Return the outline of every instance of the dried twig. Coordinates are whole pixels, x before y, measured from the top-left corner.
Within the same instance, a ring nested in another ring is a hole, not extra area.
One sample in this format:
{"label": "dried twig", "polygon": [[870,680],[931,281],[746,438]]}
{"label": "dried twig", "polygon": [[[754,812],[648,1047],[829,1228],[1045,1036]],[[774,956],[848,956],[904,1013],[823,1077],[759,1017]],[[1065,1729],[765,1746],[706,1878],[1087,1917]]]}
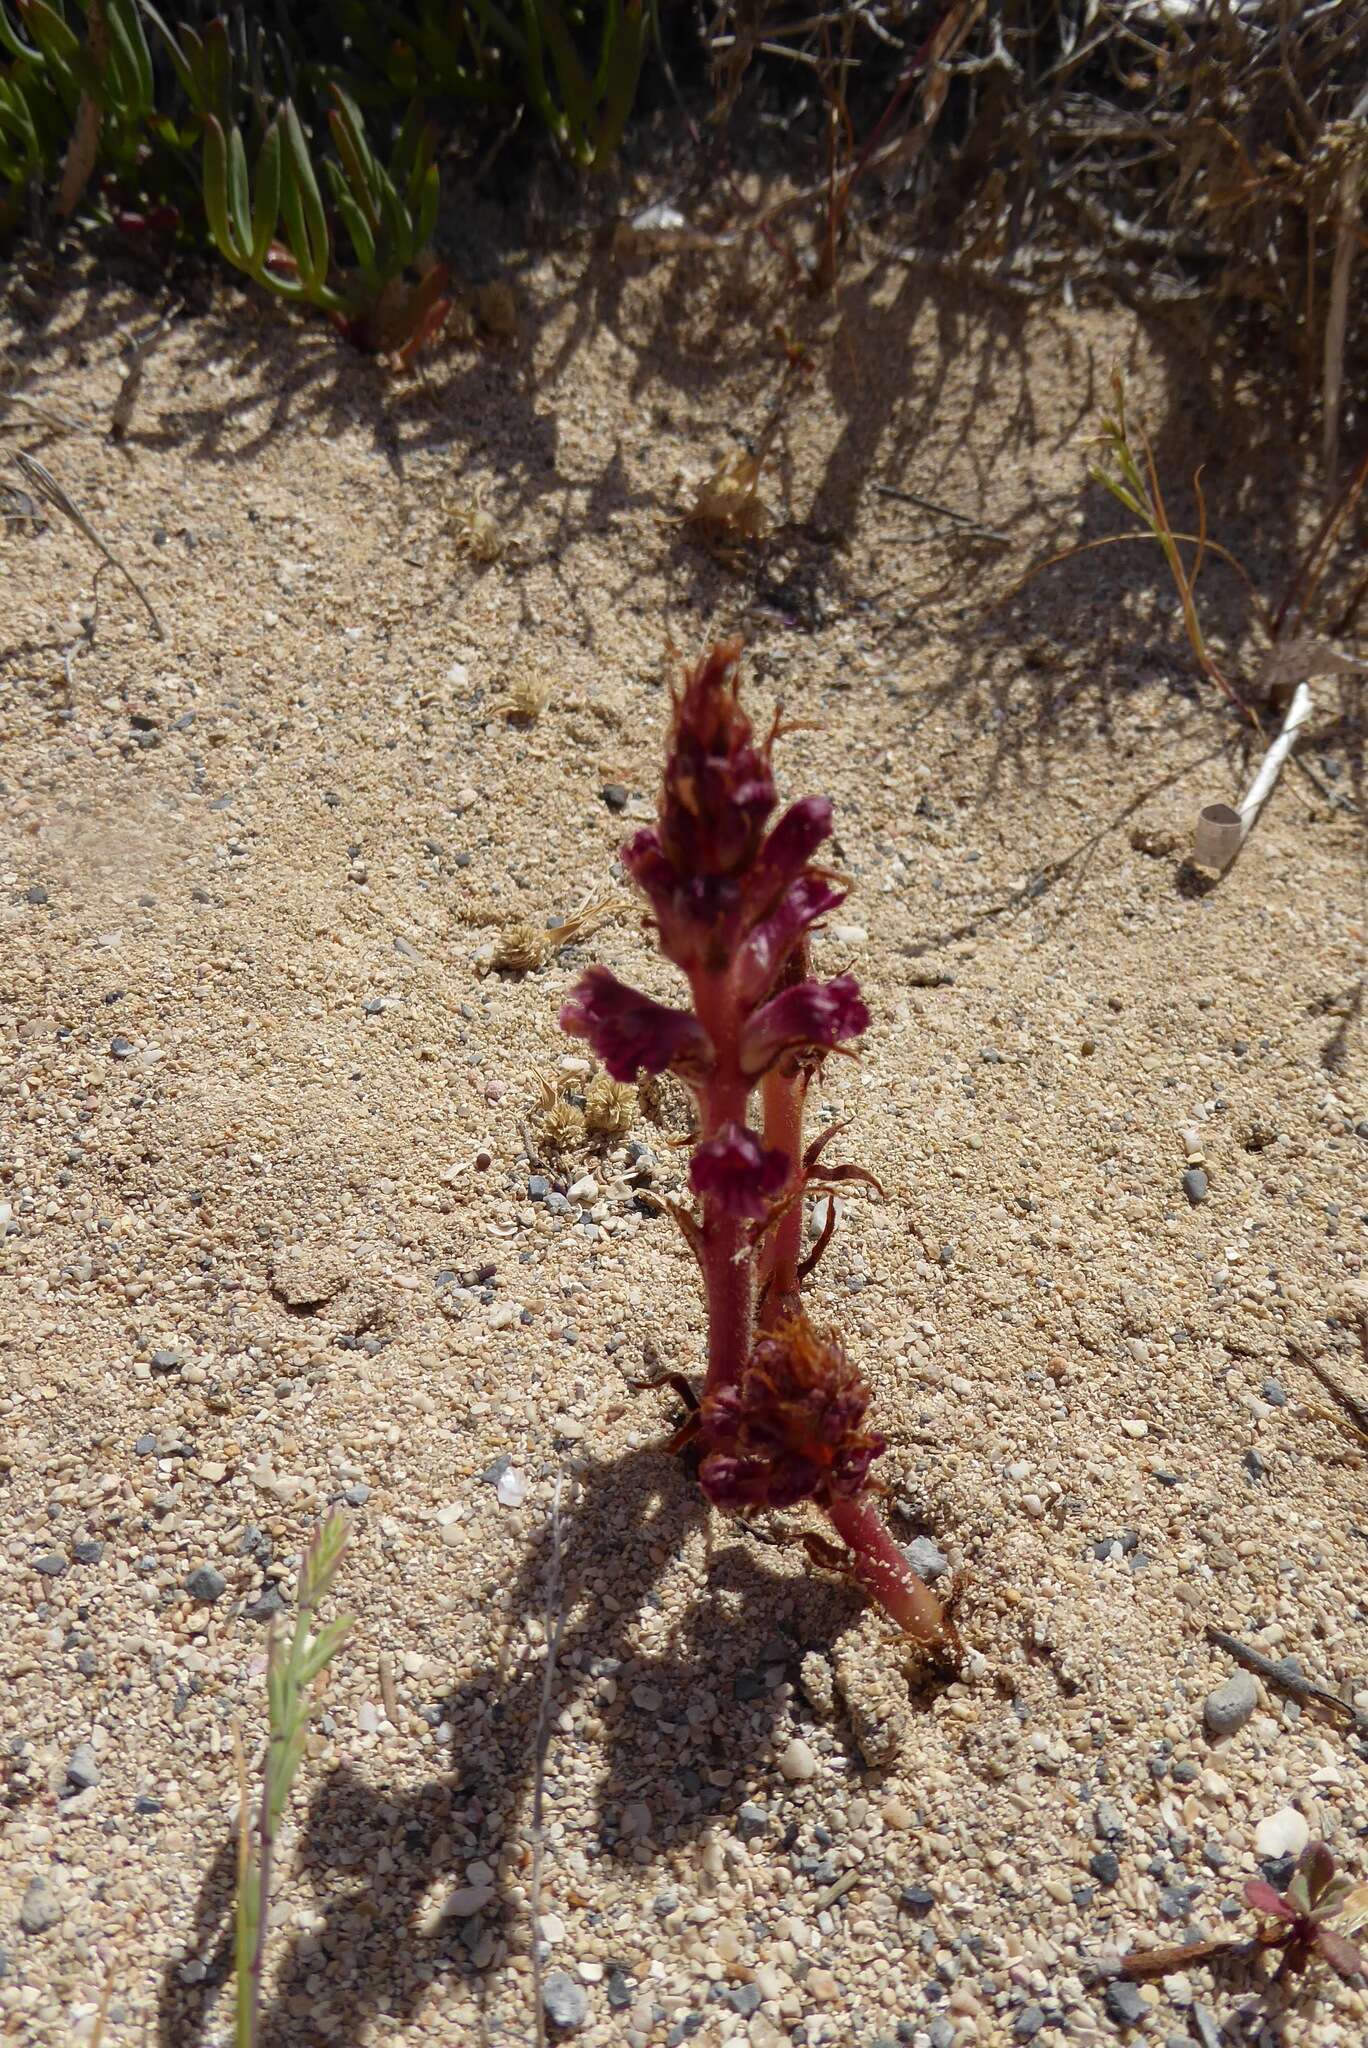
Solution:
{"label": "dried twig", "polygon": [[96,532],[62,486],[43,463],[25,452],[18,451],[13,460],[28,481],[33,484],[45,499],[65,515],[98,551],[126,580],[149,614],[155,635],[161,641],[166,637],[157,613],[139,582]]}
{"label": "dried twig", "polygon": [[551,1734],[551,1713],[560,1644],[564,1627],[563,1539],[561,1504],[564,1475],[559,1474],[554,1489],[550,1515],[551,1553],[547,1573],[544,1619],[546,1651],[535,1748],[531,1828],[532,1836],[531,1908],[532,1924],[532,1963],[536,2037],[540,2048],[545,2048],[547,2036],[544,2006],[540,1927],[544,1849],[544,1815],[545,1769]]}
{"label": "dried twig", "polygon": [[1359,1732],[1368,1731],[1368,1715],[1362,1714],[1332,1691],[1307,1678],[1287,1661],[1275,1661],[1226,1632],[1209,1625],[1206,1631],[1207,1639],[1248,1670],[1301,1704],[1323,1706]]}
{"label": "dried twig", "polygon": [[1338,1382],[1308,1353],[1289,1340],[1289,1348],[1295,1357],[1306,1366],[1343,1408],[1348,1419],[1346,1428],[1362,1440],[1368,1443],[1368,1406]]}

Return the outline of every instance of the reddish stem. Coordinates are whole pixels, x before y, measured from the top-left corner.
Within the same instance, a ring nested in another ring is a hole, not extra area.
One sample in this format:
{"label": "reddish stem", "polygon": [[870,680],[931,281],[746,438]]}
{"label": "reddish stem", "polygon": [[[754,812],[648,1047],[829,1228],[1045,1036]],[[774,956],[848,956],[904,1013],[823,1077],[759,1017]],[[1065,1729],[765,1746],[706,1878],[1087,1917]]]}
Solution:
{"label": "reddish stem", "polygon": [[[713,1196],[703,1201],[703,1273],[708,1306],[709,1354],[705,1395],[740,1379],[754,1339],[755,1271],[743,1220],[727,1215]],[[740,1072],[736,1051],[744,1021],[726,976],[699,970],[690,976],[695,1012],[712,1039],[716,1062],[712,1076],[698,1092],[702,1142],[709,1141],[728,1123],[745,1124],[752,1085]]]}
{"label": "reddish stem", "polygon": [[[804,1210],[801,1195],[796,1197],[767,1237],[761,1261],[762,1326],[772,1328],[795,1310],[798,1287],[798,1264],[801,1256]],[[766,1075],[762,1084],[763,1132],[765,1147],[784,1151],[790,1160],[790,1181],[801,1172],[807,1079],[801,1071],[791,1076],[783,1074],[782,1062]]]}
{"label": "reddish stem", "polygon": [[852,1501],[832,1500],[826,1510],[834,1526],[851,1551],[855,1576],[868,1593],[879,1602],[906,1633],[943,1661],[957,1663],[961,1650],[958,1635],[938,1599],[912,1570],[884,1523],[867,1493]]}

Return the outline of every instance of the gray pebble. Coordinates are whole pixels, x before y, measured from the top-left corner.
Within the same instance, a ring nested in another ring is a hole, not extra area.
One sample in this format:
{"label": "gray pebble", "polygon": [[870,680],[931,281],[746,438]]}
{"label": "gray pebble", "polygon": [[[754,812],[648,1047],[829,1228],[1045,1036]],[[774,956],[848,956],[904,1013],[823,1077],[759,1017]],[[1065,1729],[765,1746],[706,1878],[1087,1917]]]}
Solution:
{"label": "gray pebble", "polygon": [[1129,2027],[1138,2026],[1147,2018],[1151,2008],[1143,1996],[1139,1986],[1121,1978],[1108,1983],[1104,1996],[1104,2004],[1109,2018],[1120,2026]]}
{"label": "gray pebble", "polygon": [[111,1056],[119,1060],[126,1060],[133,1056],[136,1049],[133,1043],[121,1034],[116,1034],[110,1045]]}
{"label": "gray pebble", "polygon": [[1124,1818],[1113,1802],[1101,1799],[1097,1804],[1094,1816],[1094,1829],[1097,1836],[1104,1841],[1113,1841],[1124,1838],[1126,1831]]}
{"label": "gray pebble", "polygon": [[733,1986],[723,1994],[725,2002],[737,2013],[747,2017],[756,2011],[762,2000],[762,1994],[759,1986],[749,1982]]}
{"label": "gray pebble", "polygon": [[346,1488],[343,1497],[346,1505],[353,1507],[361,1507],[368,1501],[371,1491],[370,1486],[364,1482],[356,1482]]}
{"label": "gray pebble", "polygon": [[75,1749],[67,1765],[66,1774],[67,1783],[79,1792],[98,1786],[101,1774],[93,1747],[88,1743],[81,1743]]}
{"label": "gray pebble", "polygon": [[957,2036],[954,2023],[942,2014],[932,2019],[929,2029],[930,2048],[954,2048]]}
{"label": "gray pebble", "polygon": [[205,1564],[197,1567],[188,1575],[184,1583],[186,1591],[192,1599],[204,1604],[212,1604],[220,1598],[226,1589],[226,1578],[212,1566]]}
{"label": "gray pebble", "polygon": [[549,1181],[546,1176],[535,1174],[529,1177],[527,1184],[527,1194],[530,1201],[543,1201],[551,1190]]}
{"label": "gray pebble", "polygon": [[497,1487],[499,1482],[510,1467],[511,1461],[509,1455],[500,1455],[480,1476],[481,1482]]}
{"label": "gray pebble", "polygon": [[63,1917],[63,1908],[44,1877],[38,1876],[31,1880],[24,1894],[19,1911],[19,1926],[24,1933],[31,1935],[44,1933],[59,1924]]}
{"label": "gray pebble", "polygon": [[1220,2029],[1211,2011],[1205,2005],[1198,2003],[1191,2008],[1191,2019],[1193,2031],[1202,2048],[1222,2048]]}
{"label": "gray pebble", "polygon": [[31,886],[26,890],[25,899],[28,904],[34,906],[42,906],[47,904],[49,900],[49,893],[46,887],[40,884],[36,884]]}
{"label": "gray pebble", "polygon": [[183,1353],[178,1349],[161,1349],[154,1352],[151,1363],[153,1372],[157,1374],[168,1374],[178,1371],[183,1363]]}
{"label": "gray pebble", "polygon": [[911,1569],[924,1581],[929,1583],[949,1573],[951,1569],[949,1561],[931,1538],[923,1536],[903,1546],[903,1553]]}
{"label": "gray pebble", "polygon": [[1203,1706],[1203,1717],[1208,1732],[1215,1740],[1232,1735],[1247,1724],[1258,1706],[1258,1693],[1256,1681],[1250,1673],[1241,1670],[1207,1696]]}
{"label": "gray pebble", "polygon": [[1018,2014],[1013,2024],[1013,2034],[1016,2039],[1024,2041],[1032,2040],[1041,2030],[1045,2024],[1045,2015],[1041,2007],[1035,2004],[1029,2004]]}
{"label": "gray pebble", "polygon": [[35,1570],[41,1575],[51,1578],[63,1576],[69,1568],[68,1560],[59,1553],[53,1552],[45,1555],[35,1561]]}
{"label": "gray pebble", "polygon": [[607,1998],[609,2006],[615,2010],[619,2010],[631,2004],[633,1997],[632,1986],[620,1970],[614,1970],[609,1976],[607,1984]]}
{"label": "gray pebble", "polygon": [[156,1453],[157,1445],[156,1434],[148,1432],[136,1439],[134,1447],[134,1454],[140,1457],[152,1456]]}
{"label": "gray pebble", "polygon": [[1184,1171],[1182,1182],[1185,1195],[1192,1206],[1198,1206],[1206,1201],[1209,1191],[1208,1177],[1202,1168],[1192,1167]]}
{"label": "gray pebble", "polygon": [[1276,1379],[1270,1378],[1263,1383],[1261,1391],[1263,1399],[1273,1406],[1281,1408],[1287,1404],[1287,1394]]}
{"label": "gray pebble", "polygon": [[1090,1858],[1088,1867],[1091,1875],[1102,1885],[1110,1886],[1119,1882],[1120,1868],[1119,1860],[1112,1850],[1098,1851]]}
{"label": "gray pebble", "polygon": [[765,1834],[768,1828],[768,1814],[764,1808],[752,1802],[746,1802],[741,1805],[736,1815],[735,1833],[744,1841],[756,1839]]}
{"label": "gray pebble", "polygon": [[611,783],[602,787],[601,797],[607,807],[614,812],[621,812],[627,804],[630,793],[626,786],[616,783]]}
{"label": "gray pebble", "polygon": [[86,1565],[94,1565],[100,1562],[104,1553],[104,1542],[96,1539],[80,1539],[73,1544],[73,1555],[77,1562]]}
{"label": "gray pebble", "polygon": [[582,2025],[588,2014],[588,2000],[586,1990],[564,1971],[556,1970],[547,1974],[542,1987],[542,2005],[547,2018],[554,2026],[563,2030],[573,2030]]}
{"label": "gray pebble", "polygon": [[245,1617],[250,1621],[268,1622],[286,1610],[286,1603],[277,1585],[271,1582],[258,1597],[245,1608]]}

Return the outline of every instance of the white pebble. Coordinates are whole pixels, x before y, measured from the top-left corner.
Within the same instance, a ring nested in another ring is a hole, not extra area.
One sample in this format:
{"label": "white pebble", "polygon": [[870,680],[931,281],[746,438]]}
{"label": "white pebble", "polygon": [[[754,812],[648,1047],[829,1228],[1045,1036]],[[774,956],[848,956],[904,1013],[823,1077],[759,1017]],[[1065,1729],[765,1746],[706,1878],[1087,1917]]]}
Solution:
{"label": "white pebble", "polygon": [[443,1908],[443,1917],[468,1918],[482,1911],[492,1898],[492,1890],[486,1885],[467,1885],[456,1889],[450,1894]]}
{"label": "white pebble", "polygon": [[779,1768],[785,1779],[791,1782],[808,1782],[817,1774],[817,1760],[809,1745],[800,1738],[794,1738],[779,1757]]}
{"label": "white pebble", "polygon": [[457,688],[464,688],[468,681],[468,669],[466,664],[461,662],[453,662],[447,670],[447,681]]}
{"label": "white pebble", "polygon": [[842,924],[830,927],[830,935],[838,943],[844,945],[861,945],[868,940],[868,932],[864,926],[856,924]]}
{"label": "white pebble", "polygon": [[564,1920],[555,1912],[548,1912],[539,1916],[537,1924],[540,1937],[549,1944],[554,1945],[564,1941],[566,1934],[566,1926]]}
{"label": "white pebble", "polygon": [[500,1331],[511,1327],[518,1321],[522,1313],[522,1304],[511,1301],[496,1302],[490,1309],[488,1320],[490,1329]]}
{"label": "white pebble", "polygon": [[598,1184],[592,1175],[585,1175],[568,1189],[568,1199],[574,1202],[590,1203],[598,1199],[599,1189]]}
{"label": "white pebble", "polygon": [[1148,1435],[1149,1426],[1147,1421],[1139,1418],[1121,1418],[1121,1428],[1127,1436],[1137,1439],[1143,1438]]}
{"label": "white pebble", "polygon": [[1255,1832],[1254,1843],[1256,1856],[1261,1860],[1274,1860],[1287,1856],[1299,1856],[1310,1840],[1309,1824],[1301,1813],[1289,1805],[1259,1822]]}
{"label": "white pebble", "polygon": [[527,1482],[524,1476],[511,1467],[501,1473],[496,1486],[496,1495],[499,1502],[506,1507],[517,1508],[524,1503],[527,1493]]}

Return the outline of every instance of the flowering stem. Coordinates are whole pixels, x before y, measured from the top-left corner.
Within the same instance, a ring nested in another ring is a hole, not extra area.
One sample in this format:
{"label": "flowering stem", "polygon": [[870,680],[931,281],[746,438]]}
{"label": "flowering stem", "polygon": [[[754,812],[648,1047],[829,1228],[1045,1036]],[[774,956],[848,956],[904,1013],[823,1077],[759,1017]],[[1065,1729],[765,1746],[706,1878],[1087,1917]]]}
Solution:
{"label": "flowering stem", "polygon": [[853,1500],[834,1498],[827,1503],[827,1514],[851,1552],[855,1575],[868,1593],[879,1602],[904,1631],[930,1651],[949,1662],[957,1659],[960,1651],[958,1635],[940,1602],[911,1568],[883,1522],[868,1493]]}

